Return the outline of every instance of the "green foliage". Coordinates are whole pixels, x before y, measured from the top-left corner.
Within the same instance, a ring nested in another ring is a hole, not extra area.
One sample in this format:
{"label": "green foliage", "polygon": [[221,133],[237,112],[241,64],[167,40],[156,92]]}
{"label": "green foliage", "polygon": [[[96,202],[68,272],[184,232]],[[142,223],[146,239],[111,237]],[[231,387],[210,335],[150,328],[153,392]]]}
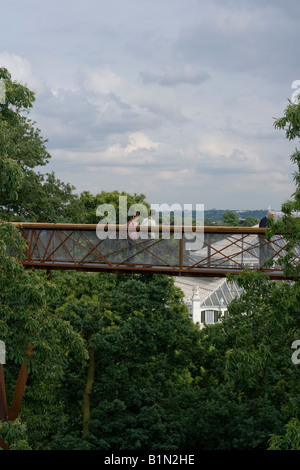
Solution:
{"label": "green foliage", "polygon": [[[12,397],[19,368],[26,360],[30,371],[20,419],[14,422],[0,423],[0,435],[13,449],[28,450],[165,450],[299,449],[300,377],[299,366],[292,363],[292,342],[300,337],[300,282],[271,282],[264,274],[245,271],[234,279],[243,290],[243,296],[230,304],[228,317],[219,323],[200,330],[190,319],[180,291],[174,287],[173,279],[162,275],[101,274],[73,272],[54,272],[49,282],[42,271],[24,270],[19,262],[26,248],[23,238],[11,223],[0,224],[0,339],[6,343],[7,361],[5,372],[8,400]],[[0,68],[0,77],[6,80],[6,105],[0,105],[0,215],[7,220],[18,218],[39,221],[97,223],[101,217],[95,211],[102,204],[113,204],[119,222],[119,196],[127,196],[127,209],[133,204],[146,204],[144,195],[102,191],[94,195],[86,191],[76,198],[72,193],[72,187],[57,180],[54,174],[35,173],[35,167],[46,165],[50,157],[39,131],[26,115],[34,104],[34,95],[28,88],[12,81],[7,69]],[[299,242],[299,220],[292,215],[300,208],[299,171],[294,175],[297,186],[293,199],[283,204],[284,218],[273,223],[268,236],[278,230],[284,233],[289,243],[283,262],[286,272],[299,274],[299,268],[293,257],[293,250]],[[285,130],[288,140],[300,136],[299,106],[290,103],[283,117],[274,126]],[[226,210],[221,224],[240,225],[237,215]],[[297,150],[290,159],[299,167],[300,154]],[[256,220],[248,217],[243,224],[252,226]],[[27,356],[28,345],[33,345],[33,354]]]}
{"label": "green foliage", "polygon": [[16,201],[18,198],[18,194],[22,186],[23,179],[24,175],[19,164],[10,158],[0,154],[0,191],[2,194],[6,194],[10,201]]}
{"label": "green foliage", "polygon": [[273,433],[282,434],[284,423],[292,417],[299,404],[299,387],[300,371],[292,362],[291,343],[300,335],[299,308],[300,285],[280,282],[270,282],[264,274],[245,271],[243,274],[234,278],[244,290],[244,294],[229,306],[229,316],[219,324],[202,329],[200,340],[202,345],[201,366],[204,380],[198,402],[195,404],[194,415],[196,430],[194,436],[190,436],[190,442],[204,450],[259,449],[267,449],[269,436]]}
{"label": "green foliage", "polygon": [[289,140],[293,140],[300,136],[300,120],[299,122],[300,103],[292,103],[291,100],[288,100],[288,104],[284,112],[284,116],[280,118],[275,120],[274,125],[275,129],[281,129],[285,130],[286,134],[286,138]]}
{"label": "green foliage", "polygon": [[248,216],[250,217],[246,217],[246,218],[242,223],[241,225],[247,227],[251,227],[256,225],[259,224],[259,219],[258,219],[254,217]]}
{"label": "green foliage", "polygon": [[239,216],[235,213],[228,211],[227,211],[223,213],[223,218],[222,222],[219,223],[219,225],[230,226],[241,226],[250,227],[255,225],[259,223],[258,219],[252,216],[247,216],[244,220],[240,220]]}
{"label": "green foliage", "polygon": [[32,450],[28,442],[26,425],[22,424],[20,420],[16,419],[18,420],[13,421],[3,422],[0,421],[0,436],[9,446],[10,450]]}
{"label": "green foliage", "polygon": [[[212,449],[264,449],[272,432],[282,432],[284,422],[292,416],[299,396],[299,373],[291,361],[291,343],[299,331],[299,312],[291,308],[299,299],[299,286],[280,283],[269,283],[268,278],[260,273],[254,274],[246,272],[238,279],[245,292],[243,297],[231,305],[229,318],[221,324],[208,327],[200,331],[190,322],[178,291],[173,287],[170,279],[163,276],[108,276],[104,279],[96,275],[85,277],[81,273],[78,293],[72,293],[58,309],[85,337],[92,332],[93,336],[89,344],[96,349],[96,371],[92,394],[91,425],[90,434],[78,445],[98,449]],[[65,395],[70,417],[72,397],[76,396],[70,372],[65,379]],[[66,442],[70,442],[72,426],[64,438],[53,440],[53,449],[65,448]],[[70,291],[78,274],[68,274]],[[79,370],[76,375],[82,379],[76,383],[83,388],[83,377]],[[105,293],[105,300],[99,295]],[[76,416],[75,408],[71,413]]]}
{"label": "green foliage", "polygon": [[286,433],[283,435],[274,435],[270,438],[268,450],[300,450],[300,423],[298,418],[292,418],[285,426]]}
{"label": "green foliage", "polygon": [[[32,270],[25,270],[18,260],[22,257],[25,245],[24,240],[12,224],[1,224],[0,230],[0,337],[6,344],[8,360],[20,365],[28,360],[30,370],[44,374],[51,373],[63,364],[63,354],[60,358],[61,350],[67,343],[74,353],[81,355],[81,340],[79,335],[75,335],[67,322],[60,321],[49,313],[46,301],[47,295],[51,295],[52,286],[46,280],[45,274]],[[33,345],[35,352],[28,359],[26,355],[28,344]],[[12,257],[8,252],[15,253]]]}
{"label": "green foliage", "polygon": [[[186,420],[184,410],[173,412],[172,401],[193,381],[192,376],[193,365],[192,356],[195,352],[193,345],[197,348],[198,329],[189,320],[186,308],[182,301],[182,294],[175,288],[171,279],[165,276],[111,275],[89,275],[73,273],[64,274],[58,273],[54,276],[54,281],[66,276],[68,280],[61,288],[69,292],[58,308],[60,316],[69,321],[76,330],[85,338],[87,347],[95,350],[96,367],[91,399],[90,433],[84,437],[85,445],[90,445],[94,449],[149,449],[178,448],[182,432],[182,422]],[[79,422],[78,410],[82,395],[74,390],[73,375],[77,377],[77,390],[82,391],[86,372],[71,360],[61,393],[65,398],[65,409],[68,416],[73,416],[73,425]],[[53,448],[62,449],[70,439],[73,430],[70,426],[65,439],[53,440]],[[73,282],[80,286],[76,291],[72,291]],[[77,405],[73,399],[77,395]]]}
{"label": "green foliage", "polygon": [[[45,430],[47,424],[47,415],[51,414],[51,409],[45,413],[45,411],[55,396],[53,392],[53,384],[58,385],[68,361],[68,356],[72,355],[79,364],[83,364],[87,356],[83,341],[80,335],[74,331],[70,324],[57,316],[48,306],[47,299],[54,296],[54,286],[46,280],[45,274],[37,271],[25,270],[19,262],[23,255],[25,247],[24,239],[12,224],[0,224],[0,339],[5,342],[6,350],[5,378],[9,408],[18,375],[19,365],[28,364],[29,377],[21,419],[20,427],[13,423],[2,423],[1,434],[8,443],[12,443],[11,449],[25,449],[27,445],[26,439],[22,437],[25,432],[23,425],[26,420],[28,433],[36,437],[36,432],[31,430],[34,422],[34,429],[40,429],[40,436],[33,444],[33,448],[39,445],[39,441]],[[34,347],[32,354],[28,355],[28,346]],[[44,391],[39,395],[39,389]],[[17,434],[22,431],[22,435]]]}
{"label": "green foliage", "polygon": [[35,99],[34,93],[25,86],[12,80],[10,73],[4,68],[0,68],[0,79],[4,79],[6,90],[6,97],[5,104],[0,104],[0,217],[5,220],[24,220],[50,222],[67,221],[75,221],[78,213],[78,197],[73,194],[73,187],[56,179],[53,173],[42,174],[33,170],[37,167],[45,166],[51,158],[46,148],[47,141],[41,137],[41,131],[36,127],[36,123],[27,117]]}
{"label": "green foliage", "polygon": [[223,214],[223,224],[226,226],[239,226],[239,220],[238,216],[234,213],[228,211]]}
{"label": "green foliage", "polygon": [[98,207],[105,204],[109,204],[113,206],[115,210],[114,216],[115,214],[116,223],[118,224],[120,220],[119,213],[121,209],[119,205],[119,198],[122,197],[127,198],[127,205],[125,209],[126,213],[122,212],[122,216],[127,220],[128,209],[132,206],[136,204],[142,204],[149,209],[149,205],[145,199],[145,195],[141,194],[140,195],[136,194],[132,195],[125,192],[117,192],[119,191],[107,192],[103,191],[93,196],[89,191],[83,191],[80,196],[80,203],[82,207],[82,223],[91,224],[98,224],[103,218],[107,216],[106,214],[97,215],[96,211]]}
{"label": "green foliage", "polygon": [[237,211],[233,212],[228,210],[222,210],[212,209],[210,210],[205,210],[205,216],[204,225],[223,225],[223,217],[225,213],[232,213],[236,215],[241,219],[244,219],[243,225],[248,226],[256,225],[260,219],[266,215],[268,209],[260,210],[249,210]]}
{"label": "green foliage", "polygon": [[[284,266],[284,273],[289,276],[295,275],[296,277],[300,272],[300,265],[295,258],[294,253],[295,249],[300,243],[300,221],[299,216],[295,217],[300,210],[300,152],[296,149],[290,158],[291,162],[296,166],[296,170],[293,175],[296,186],[295,192],[292,195],[292,199],[284,202],[282,205],[283,218],[272,222],[268,237],[271,238],[276,232],[284,234],[285,238],[288,242],[280,263]],[[300,104],[293,104],[290,100],[282,118],[276,120],[274,124],[275,128],[284,130],[287,140],[293,140],[300,137],[300,126],[299,122],[300,110]]]}

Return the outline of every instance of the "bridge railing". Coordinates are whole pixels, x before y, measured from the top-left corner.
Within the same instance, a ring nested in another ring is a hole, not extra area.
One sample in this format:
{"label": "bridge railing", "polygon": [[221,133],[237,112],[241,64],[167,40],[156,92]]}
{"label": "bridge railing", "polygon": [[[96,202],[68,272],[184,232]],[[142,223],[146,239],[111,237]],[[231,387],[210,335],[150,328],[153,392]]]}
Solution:
{"label": "bridge railing", "polygon": [[[231,272],[240,272],[245,268],[262,270],[274,278],[282,278],[282,267],[276,264],[279,258],[284,256],[286,243],[282,235],[275,235],[269,243],[265,236],[266,229],[254,227],[200,227],[172,226],[138,227],[128,231],[125,225],[63,224],[15,223],[27,242],[28,249],[23,262],[24,266],[50,270],[55,269],[70,269],[90,271],[125,272],[157,272],[175,275],[204,276],[223,276]],[[265,260],[272,258],[275,266],[268,268],[263,267]],[[295,262],[299,262],[300,252],[295,252]]]}

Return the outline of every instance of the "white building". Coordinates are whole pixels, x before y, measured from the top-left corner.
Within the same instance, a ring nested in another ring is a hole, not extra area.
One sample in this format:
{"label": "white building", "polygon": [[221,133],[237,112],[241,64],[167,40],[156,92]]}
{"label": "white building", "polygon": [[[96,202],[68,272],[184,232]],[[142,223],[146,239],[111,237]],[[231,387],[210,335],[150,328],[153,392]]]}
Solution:
{"label": "white building", "polygon": [[175,285],[181,289],[184,295],[184,301],[188,307],[190,312],[190,315],[194,323],[198,323],[202,329],[205,325],[214,324],[227,314],[227,307],[230,302],[241,295],[242,291],[234,282],[229,282],[224,278],[208,278],[186,277],[175,277]]}

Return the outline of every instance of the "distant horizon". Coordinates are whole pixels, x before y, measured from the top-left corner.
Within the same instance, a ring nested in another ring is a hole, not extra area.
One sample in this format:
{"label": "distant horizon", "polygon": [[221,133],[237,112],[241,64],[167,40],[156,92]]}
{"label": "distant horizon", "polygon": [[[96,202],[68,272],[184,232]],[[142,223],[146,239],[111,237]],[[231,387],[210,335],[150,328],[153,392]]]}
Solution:
{"label": "distant horizon", "polygon": [[[223,209],[219,208],[214,208],[210,209],[203,209],[206,211],[227,211],[242,212],[259,211],[266,211],[270,210],[268,208],[250,209],[237,209],[227,208]],[[277,209],[274,209],[272,210],[277,211]]]}
{"label": "distant horizon", "polygon": [[[205,209],[204,207],[204,212],[210,212],[214,211],[221,212],[231,211],[234,212],[260,212],[265,211],[263,212],[268,212],[269,209],[267,208],[253,209],[229,209],[231,208],[219,209],[215,208],[209,209]],[[276,212],[281,212],[281,209],[275,209],[271,208]],[[170,211],[176,213],[182,211],[178,211],[177,210],[173,211]],[[196,210],[188,210],[187,213],[189,212],[193,212]]]}

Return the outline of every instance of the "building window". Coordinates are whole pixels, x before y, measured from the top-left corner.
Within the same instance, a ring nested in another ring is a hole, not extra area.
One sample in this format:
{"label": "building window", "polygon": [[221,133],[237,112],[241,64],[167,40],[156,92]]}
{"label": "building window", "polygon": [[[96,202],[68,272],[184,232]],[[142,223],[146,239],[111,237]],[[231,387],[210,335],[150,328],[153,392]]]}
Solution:
{"label": "building window", "polygon": [[206,310],[201,312],[201,323],[212,324],[216,323],[218,320],[219,315],[219,311],[215,310]]}

